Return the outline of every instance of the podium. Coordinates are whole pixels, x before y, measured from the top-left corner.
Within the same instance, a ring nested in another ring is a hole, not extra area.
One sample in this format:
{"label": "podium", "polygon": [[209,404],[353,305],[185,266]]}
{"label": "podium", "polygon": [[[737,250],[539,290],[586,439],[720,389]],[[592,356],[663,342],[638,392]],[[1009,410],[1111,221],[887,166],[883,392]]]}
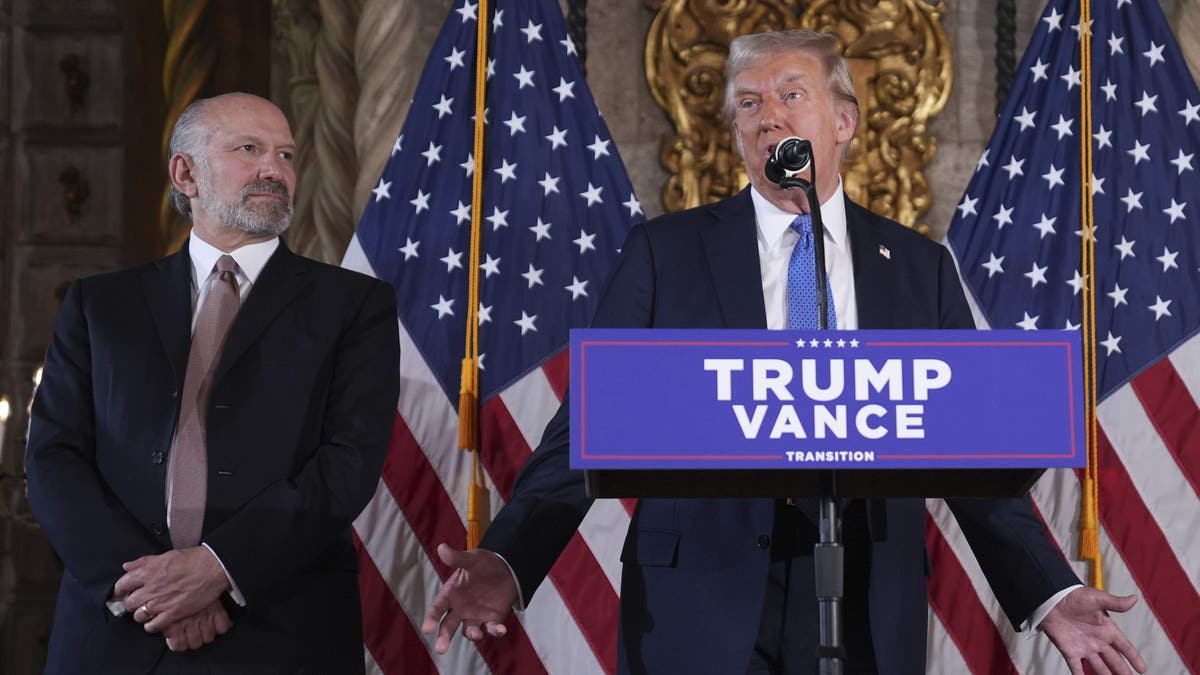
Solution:
{"label": "podium", "polygon": [[571,331],[571,466],[584,471],[587,494],[595,498],[750,498],[819,497],[819,539],[814,550],[820,629],[820,673],[840,675],[846,658],[841,636],[842,560],[840,511],[844,498],[931,497],[1014,497],[1025,493],[1046,468],[1085,465],[1079,333],[1061,331],[859,331],[629,330],[588,329]]}

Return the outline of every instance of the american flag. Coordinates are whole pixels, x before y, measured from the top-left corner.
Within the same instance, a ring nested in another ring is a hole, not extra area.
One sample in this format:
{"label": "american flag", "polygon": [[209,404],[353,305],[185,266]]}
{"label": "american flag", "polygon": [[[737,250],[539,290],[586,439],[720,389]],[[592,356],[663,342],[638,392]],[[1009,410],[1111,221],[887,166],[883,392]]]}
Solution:
{"label": "american flag", "polygon": [[[469,237],[472,209],[479,209],[483,234],[480,259],[481,459],[492,487],[492,513],[497,512],[567,388],[567,329],[588,324],[607,274],[630,227],[644,217],[616,148],[588,90],[556,0],[504,0],[494,3],[489,25],[485,149],[482,161],[473,156],[474,96],[478,3],[458,0],[430,53],[402,130],[345,257],[344,265],[391,282],[396,288],[401,340],[401,392],[392,443],[376,496],[354,524],[360,555],[367,660],[370,671],[389,673],[612,673],[615,663],[620,547],[630,516],[621,502],[599,500],[525,612],[509,621],[510,635],[478,646],[459,637],[447,655],[437,658],[419,632],[420,620],[448,572],[434,553],[439,541],[464,548],[470,457],[457,448],[457,405],[468,298]],[[472,175],[484,171],[483,204],[472,205]]]}
{"label": "american flag", "polygon": [[[1132,611],[1116,619],[1156,673],[1200,672],[1200,482],[1200,273],[1200,232],[1195,231],[1200,200],[1200,96],[1156,0],[1101,0],[1091,3],[1092,82],[1081,81],[1079,0],[1050,1],[1033,34],[1002,116],[958,207],[947,238],[983,323],[996,328],[1078,329],[1081,321],[1081,140],[1091,143],[1095,234],[1097,374],[1098,381],[1100,545],[1107,590],[1120,595],[1136,592],[1142,600]],[[1069,672],[1048,641],[1015,639],[945,508],[932,501],[929,540],[936,572],[931,584],[931,673]],[[1054,470],[1033,488],[1035,503],[1066,558],[1078,556],[1079,474]],[[1081,87],[1092,90],[1091,138],[1081,139]]]}

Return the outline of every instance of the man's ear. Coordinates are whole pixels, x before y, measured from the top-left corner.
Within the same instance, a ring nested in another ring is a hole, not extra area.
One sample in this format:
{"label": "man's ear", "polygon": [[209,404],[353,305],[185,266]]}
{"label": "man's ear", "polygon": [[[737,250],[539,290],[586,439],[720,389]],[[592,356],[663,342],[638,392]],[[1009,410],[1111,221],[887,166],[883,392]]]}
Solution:
{"label": "man's ear", "polygon": [[196,174],[196,164],[192,157],[184,153],[178,152],[171,156],[168,167],[171,180],[176,189],[189,198],[195,198],[198,194],[198,182]]}
{"label": "man's ear", "polygon": [[857,108],[854,104],[844,101],[839,101],[836,106],[835,110],[836,120],[836,140],[839,145],[846,144],[853,138],[856,128],[858,116],[858,112]]}

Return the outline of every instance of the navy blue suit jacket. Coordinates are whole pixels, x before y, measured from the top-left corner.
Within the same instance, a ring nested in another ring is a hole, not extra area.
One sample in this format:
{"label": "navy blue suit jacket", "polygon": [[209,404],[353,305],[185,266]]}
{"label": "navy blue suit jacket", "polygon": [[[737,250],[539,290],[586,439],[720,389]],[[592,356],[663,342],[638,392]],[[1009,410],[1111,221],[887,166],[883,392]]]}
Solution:
{"label": "navy blue suit jacket", "polygon": [[214,672],[362,672],[363,663],[356,560],[349,525],[374,493],[391,432],[398,392],[398,338],[392,287],[368,277],[294,255],[281,242],[243,303],[229,335],[214,379],[207,417],[208,491],[202,539],[214,548],[248,602],[244,608],[228,604],[235,627],[211,645],[178,655],[167,653],[162,636],[148,634],[128,615],[114,617],[104,606],[124,562],[172,549],[166,522],[165,484],[168,454],[176,424],[191,335],[191,263],[187,250],[153,263],[81,280],[72,285],[61,309],[34,405],[26,460],[31,507],[65,566],[50,643],[47,673],[145,673],[166,661],[207,666]]}
{"label": "navy blue suit jacket", "polygon": [[[619,667],[622,673],[745,673],[757,633],[770,556],[757,543],[773,531],[774,500],[642,499],[638,503],[623,549]],[[593,321],[594,327],[766,328],[754,210],[748,190],[724,201],[658,218],[631,230]],[[949,253],[928,239],[847,200],[848,235],[854,266],[860,328],[974,328]],[[568,404],[564,402],[516,483],[509,503],[498,513],[481,546],[501,553],[516,572],[526,601],[531,597],[591,504],[584,494],[582,474],[568,468]],[[925,673],[928,559],[924,544],[925,509],[923,499],[886,499],[886,536],[873,544],[869,597],[872,634],[881,675]],[[1006,500],[951,500],[951,505],[1008,617],[1017,627],[1050,595],[1079,581],[1049,541],[1027,498]]]}

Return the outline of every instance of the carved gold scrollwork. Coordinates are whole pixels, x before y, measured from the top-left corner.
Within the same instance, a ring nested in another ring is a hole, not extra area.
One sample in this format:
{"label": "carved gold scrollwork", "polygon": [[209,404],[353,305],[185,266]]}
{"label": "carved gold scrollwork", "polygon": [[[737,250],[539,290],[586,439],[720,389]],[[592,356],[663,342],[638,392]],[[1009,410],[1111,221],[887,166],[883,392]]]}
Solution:
{"label": "carved gold scrollwork", "polygon": [[848,195],[874,210],[927,233],[930,228],[918,222],[930,205],[933,197],[923,171],[936,150],[936,140],[927,133],[927,122],[944,107],[953,75],[948,38],[939,23],[946,5],[922,0],[815,0],[804,8],[799,0],[662,0],[645,45],[647,77],[653,96],[670,118],[677,132],[664,140],[660,159],[670,175],[663,197],[666,210],[678,210],[733,195],[747,180],[722,111],[725,59],[729,42],[739,34],[801,27],[835,34],[850,64],[861,106],[862,122],[842,170]]}

